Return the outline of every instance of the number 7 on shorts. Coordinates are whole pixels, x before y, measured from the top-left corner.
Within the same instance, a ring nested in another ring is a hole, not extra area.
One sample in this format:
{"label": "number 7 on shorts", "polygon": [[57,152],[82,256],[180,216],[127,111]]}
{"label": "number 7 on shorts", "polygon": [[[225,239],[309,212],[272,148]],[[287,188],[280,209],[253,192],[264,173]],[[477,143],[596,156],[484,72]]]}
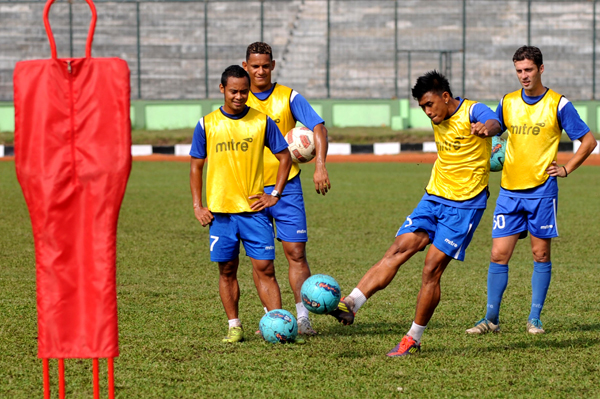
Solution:
{"label": "number 7 on shorts", "polygon": [[212,242],[210,246],[210,251],[212,252],[215,245],[219,239],[219,237],[217,236],[212,236],[211,234],[210,238],[215,240],[213,241]]}

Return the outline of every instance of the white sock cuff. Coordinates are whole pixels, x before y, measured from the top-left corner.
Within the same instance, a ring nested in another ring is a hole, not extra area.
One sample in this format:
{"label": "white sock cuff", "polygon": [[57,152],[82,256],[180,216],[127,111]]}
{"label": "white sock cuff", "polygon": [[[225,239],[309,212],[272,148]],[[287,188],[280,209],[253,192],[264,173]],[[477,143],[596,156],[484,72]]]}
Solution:
{"label": "white sock cuff", "polygon": [[421,338],[426,327],[427,326],[422,326],[417,324],[413,321],[412,325],[407,335],[411,336],[417,343],[420,343],[421,339]]}
{"label": "white sock cuff", "polygon": [[235,318],[237,319],[232,319],[228,320],[229,326],[229,328],[236,327],[240,327],[242,326],[241,322],[239,318]]}
{"label": "white sock cuff", "polygon": [[366,303],[367,299],[363,293],[357,288],[352,289],[354,290],[347,296],[352,298],[354,302],[353,312],[355,313]]}
{"label": "white sock cuff", "polygon": [[296,303],[297,318],[299,319],[303,317],[308,318],[309,314],[309,312],[302,302],[298,302],[300,303]]}

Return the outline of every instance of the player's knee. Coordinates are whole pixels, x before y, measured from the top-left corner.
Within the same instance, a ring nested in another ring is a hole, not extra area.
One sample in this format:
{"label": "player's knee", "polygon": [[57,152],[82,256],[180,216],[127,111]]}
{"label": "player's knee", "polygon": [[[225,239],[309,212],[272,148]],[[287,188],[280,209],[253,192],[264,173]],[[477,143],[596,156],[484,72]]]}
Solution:
{"label": "player's knee", "polygon": [[549,252],[544,249],[534,248],[532,248],[533,259],[534,261],[539,263],[550,262],[550,256]]}
{"label": "player's knee", "polygon": [[390,256],[408,253],[415,253],[422,249],[429,244],[429,237],[426,233],[424,234],[417,234],[413,233],[411,234],[404,234],[398,237],[386,255]]}
{"label": "player's knee", "polygon": [[441,275],[443,271],[440,264],[436,262],[426,262],[422,272],[422,284],[439,284],[440,278],[441,280]]}
{"label": "player's knee", "polygon": [[501,264],[507,264],[509,260],[510,256],[510,252],[504,249],[500,248],[495,248],[493,247],[492,249],[490,258],[491,262]]}
{"label": "player's knee", "polygon": [[237,261],[229,261],[227,262],[219,262],[219,269],[220,275],[224,277],[228,277],[235,276],[237,271],[237,267],[238,265]]}
{"label": "player's knee", "polygon": [[256,273],[259,278],[265,278],[276,275],[275,274],[274,264],[273,261],[264,260],[258,261],[255,260],[253,263],[253,267],[254,273]]}
{"label": "player's knee", "polygon": [[306,263],[306,254],[304,245],[294,245],[286,248],[285,253],[286,257],[290,263],[302,263],[302,264]]}

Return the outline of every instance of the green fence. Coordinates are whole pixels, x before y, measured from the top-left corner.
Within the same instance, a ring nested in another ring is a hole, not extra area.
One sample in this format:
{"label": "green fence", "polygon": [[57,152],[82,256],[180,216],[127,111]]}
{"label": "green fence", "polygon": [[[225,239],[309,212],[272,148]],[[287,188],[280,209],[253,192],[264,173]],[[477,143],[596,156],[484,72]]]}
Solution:
{"label": "green fence", "polygon": [[[203,99],[219,97],[218,85],[221,72],[228,65],[242,63],[246,46],[253,41],[266,41],[273,46],[277,63],[274,77],[311,99],[377,99],[410,98],[410,88],[416,78],[426,70],[439,68],[448,75],[455,94],[479,100],[496,100],[506,93],[519,87],[513,71],[511,59],[515,49],[524,44],[538,45],[544,53],[546,70],[544,74],[544,83],[573,100],[593,100],[599,97],[597,78],[597,0],[554,1],[550,0],[286,0],[227,1],[223,0],[124,0],[118,1],[96,0],[98,19],[93,52],[94,56],[118,56],[128,61],[131,70],[132,99]],[[23,59],[48,58],[49,52],[42,21],[43,0],[0,0],[0,100],[12,100],[12,71],[16,62]],[[83,56],[89,13],[84,0],[58,1],[51,10],[51,20],[61,57]]]}

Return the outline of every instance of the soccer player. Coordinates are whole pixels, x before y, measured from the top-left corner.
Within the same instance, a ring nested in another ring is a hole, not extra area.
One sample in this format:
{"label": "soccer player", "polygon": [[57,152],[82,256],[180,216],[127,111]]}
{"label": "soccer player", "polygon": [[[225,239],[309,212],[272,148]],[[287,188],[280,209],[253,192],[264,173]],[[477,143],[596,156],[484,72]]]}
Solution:
{"label": "soccer player", "polygon": [[[508,130],[506,154],[501,180],[501,188],[494,213],[492,237],[493,241],[487,283],[487,314],[474,327],[467,330],[468,334],[480,334],[499,331],[499,313],[502,297],[508,283],[508,264],[519,237],[524,239],[529,231],[533,257],[532,294],[531,309],[526,326],[526,331],[531,334],[545,333],[540,317],[551,279],[551,239],[558,236],[557,223],[558,188],[557,177],[565,178],[580,166],[596,146],[596,141],[586,124],[582,121],[574,107],[565,97],[543,86],[541,79],[544,69],[542,53],[536,46],[523,46],[517,50],[513,57],[514,66],[522,89],[505,95],[498,105],[496,113],[501,123],[502,131]],[[559,142],[563,128],[571,140],[580,140],[581,146],[565,165],[559,166],[556,161]]]}
{"label": "soccer player", "polygon": [[398,230],[395,240],[382,259],[370,268],[352,292],[340,302],[337,309],[330,314],[346,325],[352,324],[356,313],[372,295],[388,286],[402,265],[416,253],[430,244],[422,274],[422,285],[417,298],[416,315],[410,329],[397,346],[386,355],[393,357],[410,355],[419,352],[422,335],[440,300],[440,279],[451,259],[464,260],[466,249],[485,210],[488,194],[491,147],[491,136],[500,132],[500,125],[493,111],[483,104],[453,96],[447,79],[437,71],[431,71],[418,78],[411,94],[432,122],[438,153],[425,193],[418,205]]}
{"label": "soccer player", "polygon": [[[243,67],[250,74],[251,90],[248,101],[249,106],[267,114],[276,122],[283,135],[296,126],[296,122],[299,121],[314,132],[316,152],[315,167],[313,178],[316,192],[325,195],[331,187],[326,166],[326,157],[328,145],[327,134],[323,119],[316,113],[304,97],[291,88],[272,82],[271,76],[275,66],[271,48],[267,43],[255,42],[248,46]],[[306,257],[307,226],[299,166],[294,162],[289,176],[285,191],[276,205],[266,211],[275,224],[278,240],[282,242],[284,252],[289,264],[289,280],[294,296],[296,304],[299,334],[316,335],[308,317],[308,311],[303,305],[300,292],[303,282],[312,275]],[[264,159],[265,193],[272,193],[275,187],[278,160],[266,149]]]}
{"label": "soccer player", "polygon": [[[222,341],[231,343],[243,341],[243,328],[238,316],[238,306],[240,294],[237,276],[239,261],[239,242],[241,241],[252,263],[254,280],[261,301],[268,310],[281,309],[281,296],[274,270],[275,251],[273,229],[265,210],[278,202],[285,186],[292,162],[286,142],[273,120],[263,113],[250,108],[246,104],[250,87],[250,78],[241,66],[233,65],[224,70],[221,79],[220,90],[224,95],[224,106],[200,119],[195,129],[191,151],[190,182],[195,216],[203,226],[209,225],[211,261],[217,262],[219,267],[219,292],[229,323],[228,335]],[[263,147],[269,148],[279,162],[275,186],[270,194],[263,191]],[[203,168],[208,158],[206,180],[206,208],[202,203]]]}

